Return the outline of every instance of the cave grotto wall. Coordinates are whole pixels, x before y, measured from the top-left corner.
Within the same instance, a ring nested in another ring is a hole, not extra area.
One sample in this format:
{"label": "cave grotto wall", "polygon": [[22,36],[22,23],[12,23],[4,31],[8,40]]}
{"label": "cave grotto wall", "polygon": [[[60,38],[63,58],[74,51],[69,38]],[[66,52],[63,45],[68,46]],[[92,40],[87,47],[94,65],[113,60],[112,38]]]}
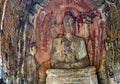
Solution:
{"label": "cave grotto wall", "polygon": [[[108,74],[113,75],[114,75],[115,79],[116,82],[119,83],[119,75],[116,74],[119,74],[120,70],[120,68],[118,68],[119,66],[120,52],[120,47],[119,49],[120,45],[119,42],[120,36],[119,38],[120,34],[120,26],[119,28],[120,24],[119,25],[120,21],[120,9],[119,11],[120,4],[119,6],[120,2],[119,0],[114,0],[116,1],[111,0],[111,2],[114,2],[114,4],[110,6],[110,11],[112,11],[108,13],[108,17],[107,21],[109,28],[110,31],[108,32],[110,33],[106,40],[105,41],[105,46],[106,44],[110,46],[108,47],[106,47],[106,52],[107,50],[106,57],[106,62],[108,62],[108,60],[110,64],[113,65],[110,69],[110,66],[108,63],[107,66],[109,66],[109,68],[107,68],[108,70]],[[114,73],[111,73],[112,70]],[[111,60],[111,63],[110,61]]]}
{"label": "cave grotto wall", "polygon": [[[52,40],[57,37],[60,37],[63,32],[62,31],[62,19],[66,10],[66,9],[69,5],[67,4],[70,4],[70,9],[69,9],[72,13],[73,14],[76,21],[77,28],[76,29],[76,35],[85,38],[89,56],[91,64],[92,65],[96,66],[98,75],[101,82],[105,82],[106,77],[105,68],[105,60],[110,63],[115,64],[114,63],[113,59],[108,59],[112,57],[109,57],[109,53],[115,53],[113,58],[118,57],[115,59],[119,60],[119,48],[120,44],[118,44],[119,38],[120,35],[118,35],[120,31],[119,26],[120,17],[119,16],[119,6],[119,2],[115,1],[116,5],[115,7],[115,4],[109,4],[109,6],[106,10],[108,17],[107,21],[105,23],[101,18],[101,14],[94,5],[90,3],[86,0],[82,2],[79,0],[77,2],[69,0],[69,1],[64,0],[58,1],[60,0],[53,1],[55,0],[8,0],[7,2],[5,14],[4,23],[2,24],[3,28],[2,33],[2,49],[3,63],[5,63],[6,64],[2,67],[8,71],[10,77],[12,77],[14,81],[18,82],[19,79],[23,79],[23,80],[27,81],[27,70],[23,67],[27,67],[27,62],[25,61],[32,60],[27,57],[34,54],[31,54],[30,49],[31,46],[37,46],[37,50],[35,54],[35,55],[37,59],[37,64],[36,64],[39,68],[39,73],[35,74],[39,74],[41,81],[45,80],[46,75],[45,72],[49,67],[50,69],[50,62],[49,62],[51,51]],[[90,20],[89,31],[88,29],[89,35],[85,36],[82,32],[86,32],[85,31],[82,26],[81,21],[81,17],[77,16],[81,16],[80,10],[86,12],[90,14],[94,13],[98,17],[94,16],[94,21]],[[113,70],[114,66],[111,67],[113,68],[108,68],[112,66],[111,65],[107,65],[108,70],[109,70],[107,74],[109,75],[109,74],[113,76]],[[110,48],[109,49],[108,45],[112,45],[115,47]],[[78,6],[79,3],[82,6]],[[2,7],[0,10],[2,13]],[[109,61],[112,60],[112,62]],[[87,5],[88,7],[85,6]],[[94,23],[97,22],[96,24]]]}
{"label": "cave grotto wall", "polygon": [[[24,0],[25,1],[21,0],[5,0],[6,4],[4,4],[5,8],[4,11],[5,9],[4,21],[2,25],[1,23],[3,30],[1,30],[2,36],[2,48],[3,64],[4,64],[3,67],[8,73],[8,74],[13,80],[14,82],[15,80],[16,84],[19,84],[16,82],[18,77],[19,73],[21,73],[20,68],[21,70],[21,66],[23,62],[21,57],[24,56],[23,51],[23,43],[22,45],[23,39],[23,35],[25,20],[27,13],[25,9],[27,3],[30,3],[30,1]],[[20,76],[22,77],[21,74]]]}

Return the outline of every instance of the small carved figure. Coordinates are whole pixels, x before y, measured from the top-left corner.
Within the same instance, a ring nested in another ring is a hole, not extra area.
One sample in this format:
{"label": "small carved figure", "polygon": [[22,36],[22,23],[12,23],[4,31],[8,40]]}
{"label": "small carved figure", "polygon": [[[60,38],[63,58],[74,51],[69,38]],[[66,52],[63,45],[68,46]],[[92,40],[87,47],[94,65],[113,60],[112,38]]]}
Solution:
{"label": "small carved figure", "polygon": [[74,35],[74,20],[71,14],[70,16],[70,13],[66,13],[66,14],[63,20],[64,33],[63,37],[61,37],[54,39],[52,49],[51,63],[51,67],[54,68],[60,68],[58,69],[63,68],[83,68],[89,66],[89,60],[87,55],[86,48],[85,44],[84,39],[81,38]]}
{"label": "small carved figure", "polygon": [[38,84],[38,79],[39,71],[38,73],[39,68],[38,70],[39,67],[39,63],[38,65],[37,61],[35,57],[36,49],[37,48],[34,42],[32,43],[31,44],[30,49],[30,53],[26,58],[26,70],[27,74],[26,72],[27,78],[27,83],[30,84]]}

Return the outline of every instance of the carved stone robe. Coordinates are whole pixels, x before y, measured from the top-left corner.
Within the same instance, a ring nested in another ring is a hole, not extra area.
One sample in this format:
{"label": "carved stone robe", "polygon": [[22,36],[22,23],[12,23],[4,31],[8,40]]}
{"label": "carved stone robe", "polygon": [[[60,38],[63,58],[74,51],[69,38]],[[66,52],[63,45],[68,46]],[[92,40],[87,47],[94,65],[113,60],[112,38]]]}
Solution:
{"label": "carved stone robe", "polygon": [[68,38],[64,36],[65,37],[60,38],[56,38],[53,42],[52,50],[51,63],[51,67],[54,68],[81,68],[85,67],[89,65],[89,61],[87,55],[85,43],[83,39],[76,36],[72,36],[74,37],[68,39]]}

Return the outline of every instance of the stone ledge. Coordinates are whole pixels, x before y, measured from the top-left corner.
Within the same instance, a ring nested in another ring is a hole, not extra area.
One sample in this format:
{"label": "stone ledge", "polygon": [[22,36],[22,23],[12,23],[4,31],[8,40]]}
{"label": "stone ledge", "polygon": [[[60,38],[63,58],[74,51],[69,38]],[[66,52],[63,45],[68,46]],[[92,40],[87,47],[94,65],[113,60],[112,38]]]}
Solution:
{"label": "stone ledge", "polygon": [[[77,76],[84,76],[95,75],[96,73],[96,68],[92,66],[82,69],[48,69],[46,73],[47,73],[47,76],[54,76],[58,77],[63,76],[74,76],[72,75]],[[63,75],[63,73],[64,73],[64,74]]]}
{"label": "stone ledge", "polygon": [[51,69],[47,70],[47,71],[46,74],[47,72],[46,84],[98,84],[96,73],[96,71],[95,67],[91,67],[93,66],[89,67],[88,67],[84,69]]}
{"label": "stone ledge", "polygon": [[96,75],[91,75],[93,76],[85,77],[48,77],[46,80],[46,84],[99,84],[97,83],[97,79]]}

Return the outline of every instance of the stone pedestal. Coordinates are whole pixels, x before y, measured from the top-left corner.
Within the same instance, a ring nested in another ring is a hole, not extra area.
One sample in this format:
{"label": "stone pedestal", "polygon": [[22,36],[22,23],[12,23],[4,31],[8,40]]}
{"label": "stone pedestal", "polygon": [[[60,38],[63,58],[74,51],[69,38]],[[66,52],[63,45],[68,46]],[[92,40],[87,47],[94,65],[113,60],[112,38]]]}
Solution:
{"label": "stone pedestal", "polygon": [[84,69],[51,69],[47,70],[47,71],[46,74],[47,72],[46,84],[98,84],[96,73],[96,69],[93,67],[88,67]]}

